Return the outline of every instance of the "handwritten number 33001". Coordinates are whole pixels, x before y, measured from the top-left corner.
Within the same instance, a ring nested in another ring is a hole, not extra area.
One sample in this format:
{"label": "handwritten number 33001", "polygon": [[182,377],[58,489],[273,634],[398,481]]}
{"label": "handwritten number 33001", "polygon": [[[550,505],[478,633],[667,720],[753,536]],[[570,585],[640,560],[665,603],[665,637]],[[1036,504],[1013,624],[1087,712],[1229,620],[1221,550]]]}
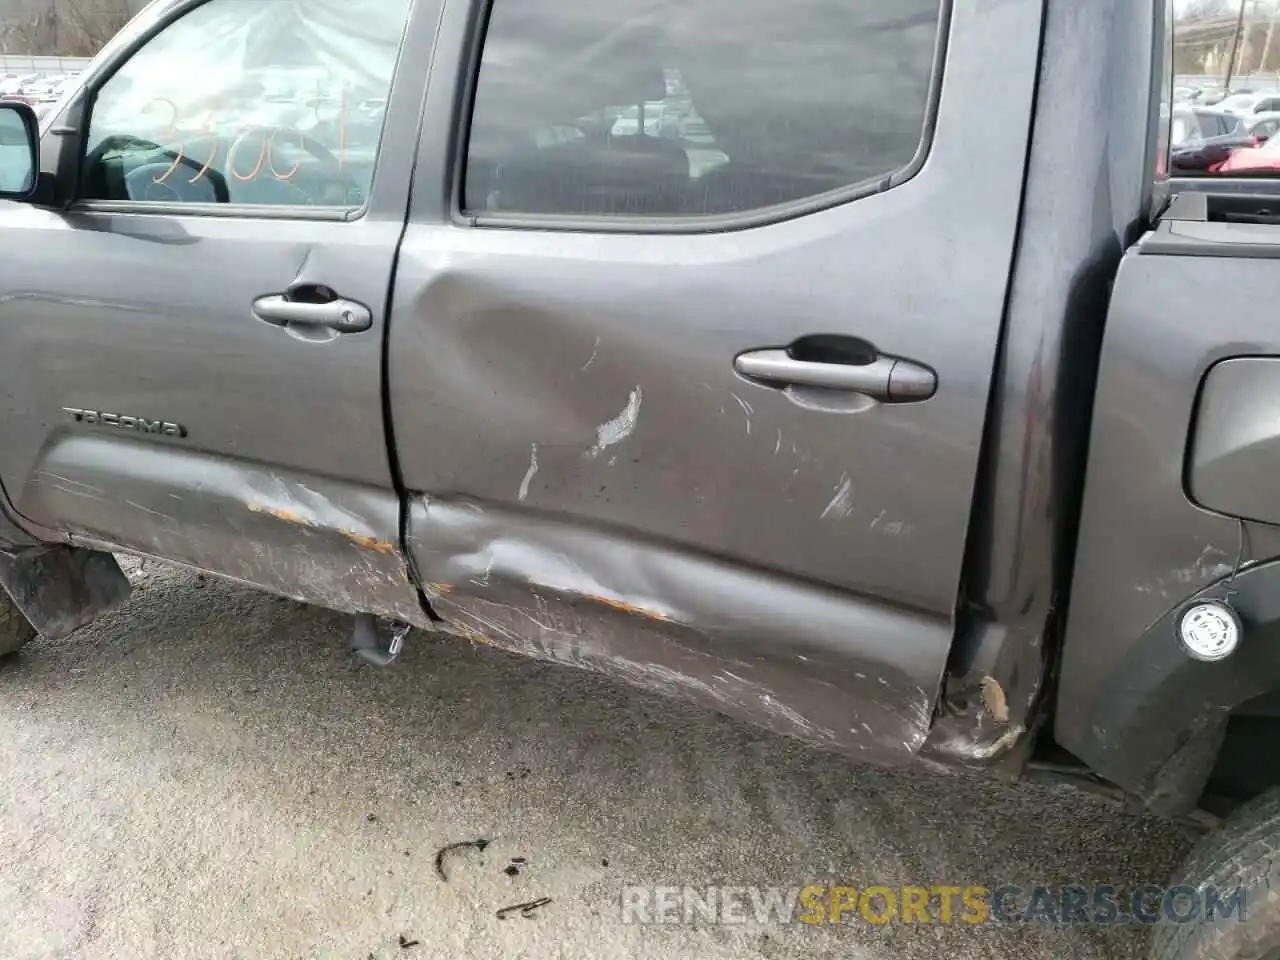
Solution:
{"label": "handwritten number 33001", "polygon": [[[250,126],[237,136],[228,149],[228,161],[236,154],[240,145],[255,135],[261,135],[259,150],[252,169],[246,174],[228,165],[227,173],[240,182],[247,182],[260,176],[265,165],[273,179],[284,182],[291,182],[302,165],[297,160],[289,171],[281,172],[277,167],[275,158],[277,138],[283,134],[297,135],[299,146],[303,145],[303,135],[298,131],[290,131],[276,127]],[[187,159],[187,142],[178,135],[179,110],[175,103],[167,98],[154,98],[143,107],[143,113],[155,105],[162,105],[169,109],[169,125],[163,139],[178,142],[171,148],[176,154],[168,169],[152,180],[158,184],[165,183]],[[195,184],[207,175],[216,161],[220,150],[220,143],[215,139],[208,157],[188,183]],[[196,136],[212,136],[214,111],[209,109]]]}

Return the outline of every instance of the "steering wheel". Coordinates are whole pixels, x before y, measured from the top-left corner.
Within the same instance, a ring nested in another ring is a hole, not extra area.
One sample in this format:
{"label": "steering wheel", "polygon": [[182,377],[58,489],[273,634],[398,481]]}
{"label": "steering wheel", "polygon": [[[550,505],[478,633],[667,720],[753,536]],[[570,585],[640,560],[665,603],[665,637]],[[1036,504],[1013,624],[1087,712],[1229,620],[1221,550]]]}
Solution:
{"label": "steering wheel", "polygon": [[300,131],[287,127],[257,127],[240,135],[229,146],[224,167],[229,182],[252,183],[260,187],[266,186],[269,193],[280,193],[282,203],[315,203],[315,198],[291,181],[302,165],[294,160],[291,166],[279,165],[278,149],[283,146],[298,147],[333,171],[333,178],[342,184],[345,194],[352,190],[359,192],[358,184],[351,176],[343,171],[341,162],[327,147]]}
{"label": "steering wheel", "polygon": [[[175,150],[148,139],[132,135],[114,135],[106,138],[86,155],[84,167],[85,173],[85,199],[112,200],[138,199],[165,202],[210,202],[209,192],[213,194],[212,202],[229,203],[229,194],[226,182],[222,175],[197,157],[187,156],[185,150]],[[143,163],[126,174],[121,170],[130,160],[144,158]],[[196,195],[187,187],[207,179]],[[190,174],[178,169],[184,166]]]}
{"label": "steering wheel", "polygon": [[[128,198],[134,200],[165,202],[229,203],[230,199],[226,178],[212,165],[220,145],[215,137],[201,137],[188,141],[180,152],[156,148],[160,156],[170,158],[168,163],[161,160],[142,164],[128,173],[124,180]],[[190,145],[201,140],[209,140],[208,152],[201,151],[204,158],[189,155]],[[190,176],[180,167],[190,171]]]}

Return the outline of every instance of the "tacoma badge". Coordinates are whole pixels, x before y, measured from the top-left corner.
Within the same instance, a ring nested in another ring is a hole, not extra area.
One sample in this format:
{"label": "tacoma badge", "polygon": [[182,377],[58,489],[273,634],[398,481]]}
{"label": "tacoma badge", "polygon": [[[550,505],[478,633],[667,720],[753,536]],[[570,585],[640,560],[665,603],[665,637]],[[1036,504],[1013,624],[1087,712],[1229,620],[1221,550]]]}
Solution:
{"label": "tacoma badge", "polygon": [[187,437],[187,431],[184,426],[169,421],[153,420],[147,418],[85,409],[63,407],[63,412],[69,415],[77,422],[113,427],[118,429],[140,433],[156,434],[174,437]]}

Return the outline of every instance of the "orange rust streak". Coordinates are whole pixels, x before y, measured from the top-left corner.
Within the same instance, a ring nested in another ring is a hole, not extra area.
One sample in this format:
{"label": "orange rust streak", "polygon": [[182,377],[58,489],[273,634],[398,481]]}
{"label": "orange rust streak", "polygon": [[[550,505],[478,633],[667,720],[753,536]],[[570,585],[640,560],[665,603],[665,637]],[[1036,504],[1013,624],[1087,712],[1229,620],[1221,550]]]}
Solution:
{"label": "orange rust streak", "polygon": [[374,537],[356,533],[345,529],[341,531],[344,536],[351,541],[363,547],[382,553],[393,553],[396,547],[392,543],[379,540]]}
{"label": "orange rust streak", "polygon": [[314,521],[293,510],[255,503],[249,505],[250,511],[270,515],[287,522],[310,527],[319,526]]}
{"label": "orange rust streak", "polygon": [[[313,518],[307,517],[296,511],[260,503],[250,503],[247,508],[252,512],[269,515],[286,522],[314,529],[327,529]],[[360,534],[348,529],[339,529],[339,533],[352,542],[362,547],[382,553],[393,553],[396,548],[393,543],[380,540],[370,535]]]}
{"label": "orange rust streak", "polygon": [[641,615],[653,620],[665,621],[669,619],[666,615],[646,608],[607,597],[588,595],[589,599],[607,606],[624,612]]}

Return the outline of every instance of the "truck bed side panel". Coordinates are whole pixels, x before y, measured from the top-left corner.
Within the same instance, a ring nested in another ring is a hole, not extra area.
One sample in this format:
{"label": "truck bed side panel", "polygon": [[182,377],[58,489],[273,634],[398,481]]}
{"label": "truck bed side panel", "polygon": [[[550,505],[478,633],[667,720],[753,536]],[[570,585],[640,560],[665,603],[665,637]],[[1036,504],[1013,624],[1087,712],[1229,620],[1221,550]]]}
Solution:
{"label": "truck bed side panel", "polygon": [[[1058,700],[1056,734],[1060,742],[1110,779],[1149,796],[1161,791],[1162,772],[1204,725],[1280,679],[1280,668],[1255,661],[1253,652],[1274,616],[1263,599],[1276,588],[1275,570],[1259,564],[1280,556],[1280,528],[1210,511],[1194,503],[1188,494],[1186,467],[1195,432],[1198,400],[1208,371],[1230,357],[1280,355],[1280,332],[1271,309],[1280,279],[1280,227],[1267,227],[1269,241],[1246,246],[1233,242],[1258,226],[1166,223],[1124,257],[1109,310],[1092,429],[1085,494]],[[1198,662],[1182,651],[1172,616],[1194,596],[1230,595],[1247,623],[1240,653],[1223,663]],[[1218,238],[1193,243],[1177,236],[1198,231]],[[1184,806],[1195,801],[1193,786],[1171,802]],[[1241,663],[1251,663],[1249,684],[1237,683]],[[1275,482],[1259,470],[1257,483]],[[1247,571],[1231,583],[1237,565]]]}

